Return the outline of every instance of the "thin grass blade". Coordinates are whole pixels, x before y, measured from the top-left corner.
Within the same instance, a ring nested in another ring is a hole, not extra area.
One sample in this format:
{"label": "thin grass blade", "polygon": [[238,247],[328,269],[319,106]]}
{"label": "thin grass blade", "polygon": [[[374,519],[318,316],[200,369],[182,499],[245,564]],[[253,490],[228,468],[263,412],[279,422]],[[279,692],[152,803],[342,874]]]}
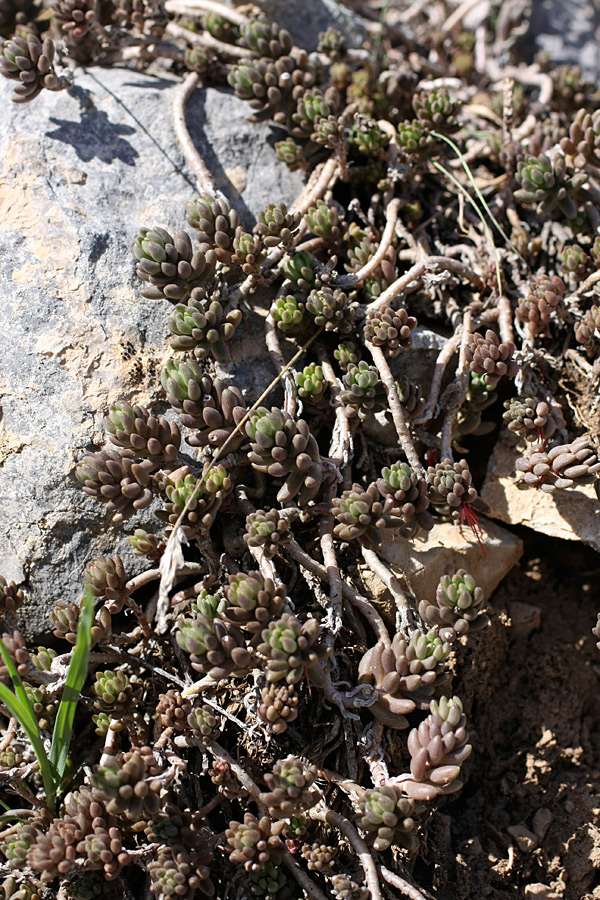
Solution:
{"label": "thin grass blade", "polygon": [[54,809],[56,791],[52,768],[47,756],[44,745],[34,713],[14,663],[3,642],[0,639],[0,653],[8,670],[15,689],[15,694],[5,685],[0,682],[0,700],[17,720],[27,734],[37,759],[46,795],[46,803],[50,811]]}
{"label": "thin grass blade", "polygon": [[82,601],[78,624],[76,642],[68,669],[66,681],[54,726],[50,757],[50,762],[55,772],[58,787],[62,781],[66,767],[76,709],[87,674],[91,643],[91,632],[94,619],[94,594],[89,586]]}

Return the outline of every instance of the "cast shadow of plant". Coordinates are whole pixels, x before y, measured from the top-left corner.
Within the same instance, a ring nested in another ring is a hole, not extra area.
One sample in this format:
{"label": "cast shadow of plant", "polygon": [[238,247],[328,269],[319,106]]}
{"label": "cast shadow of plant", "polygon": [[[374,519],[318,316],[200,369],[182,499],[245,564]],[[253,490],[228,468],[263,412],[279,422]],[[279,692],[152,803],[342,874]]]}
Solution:
{"label": "cast shadow of plant", "polygon": [[109,119],[107,113],[95,107],[89,93],[75,86],[69,92],[78,99],[81,109],[79,122],[51,117],[49,121],[58,126],[54,131],[46,132],[47,137],[72,145],[80,160],[88,162],[96,158],[109,165],[118,160],[129,166],[134,166],[139,154],[124,137],[135,133],[134,127],[113,123]]}

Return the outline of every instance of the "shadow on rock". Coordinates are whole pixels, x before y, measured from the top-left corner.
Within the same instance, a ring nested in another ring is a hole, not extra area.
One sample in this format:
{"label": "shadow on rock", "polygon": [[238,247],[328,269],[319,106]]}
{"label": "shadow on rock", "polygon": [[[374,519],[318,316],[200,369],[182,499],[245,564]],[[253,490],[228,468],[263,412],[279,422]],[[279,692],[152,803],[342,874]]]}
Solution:
{"label": "shadow on rock", "polygon": [[75,88],[70,92],[75,94],[81,105],[80,122],[50,117],[50,121],[58,127],[53,131],[46,132],[47,137],[72,145],[79,158],[86,163],[95,158],[110,165],[117,159],[129,166],[133,166],[139,154],[124,136],[134,134],[136,129],[126,125],[113,123],[109,120],[107,113],[98,109],[92,104],[88,93]]}

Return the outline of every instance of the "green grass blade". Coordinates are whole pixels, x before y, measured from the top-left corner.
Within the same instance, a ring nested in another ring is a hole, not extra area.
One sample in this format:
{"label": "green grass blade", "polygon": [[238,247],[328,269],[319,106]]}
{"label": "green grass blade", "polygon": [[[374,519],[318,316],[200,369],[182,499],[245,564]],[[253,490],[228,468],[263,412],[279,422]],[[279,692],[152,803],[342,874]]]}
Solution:
{"label": "green grass blade", "polygon": [[457,188],[474,209],[482,223],[490,245],[494,258],[499,294],[502,294],[502,285],[500,268],[497,249],[494,243],[492,232],[484,216],[476,202],[463,185],[459,182],[457,178],[442,165],[434,161],[433,165],[439,172],[444,174]]}
{"label": "green grass blade", "polygon": [[88,586],[82,601],[78,623],[76,644],[71,657],[66,680],[53,731],[50,759],[50,763],[56,773],[57,787],[62,782],[67,762],[77,704],[87,675],[91,643],[91,631],[94,619],[94,595]]}
{"label": "green grass blade", "polygon": [[475,192],[481,204],[487,213],[490,219],[507,244],[519,257],[525,263],[524,259],[505,232],[493,214],[482,193],[477,185],[470,168],[459,148],[451,139],[437,132],[432,132],[432,135],[441,140],[451,147],[460,161]]}
{"label": "green grass blade", "polygon": [[0,682],[0,700],[17,720],[27,734],[37,759],[45,791],[47,805],[50,810],[54,809],[55,803],[56,787],[52,767],[48,758],[34,713],[15,665],[3,642],[0,639],[0,653],[8,670],[15,689],[14,693],[5,685]]}

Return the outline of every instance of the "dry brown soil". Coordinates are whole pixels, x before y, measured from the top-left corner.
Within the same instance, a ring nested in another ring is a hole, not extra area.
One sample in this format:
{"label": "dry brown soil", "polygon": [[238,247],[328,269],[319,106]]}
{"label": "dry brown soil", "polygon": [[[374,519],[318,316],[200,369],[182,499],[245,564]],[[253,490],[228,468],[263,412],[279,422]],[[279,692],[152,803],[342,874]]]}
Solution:
{"label": "dry brown soil", "polygon": [[[432,818],[425,847],[413,873],[414,880],[440,900],[462,900],[520,898],[583,900],[600,897],[600,655],[591,632],[600,606],[600,555],[580,546],[522,531],[526,549],[520,565],[507,577],[493,598],[494,614],[491,627],[468,640],[453,689],[463,697],[468,708],[473,750],[467,784],[456,800],[449,799]],[[541,608],[541,629],[519,638],[511,624],[510,605],[515,599]]]}

